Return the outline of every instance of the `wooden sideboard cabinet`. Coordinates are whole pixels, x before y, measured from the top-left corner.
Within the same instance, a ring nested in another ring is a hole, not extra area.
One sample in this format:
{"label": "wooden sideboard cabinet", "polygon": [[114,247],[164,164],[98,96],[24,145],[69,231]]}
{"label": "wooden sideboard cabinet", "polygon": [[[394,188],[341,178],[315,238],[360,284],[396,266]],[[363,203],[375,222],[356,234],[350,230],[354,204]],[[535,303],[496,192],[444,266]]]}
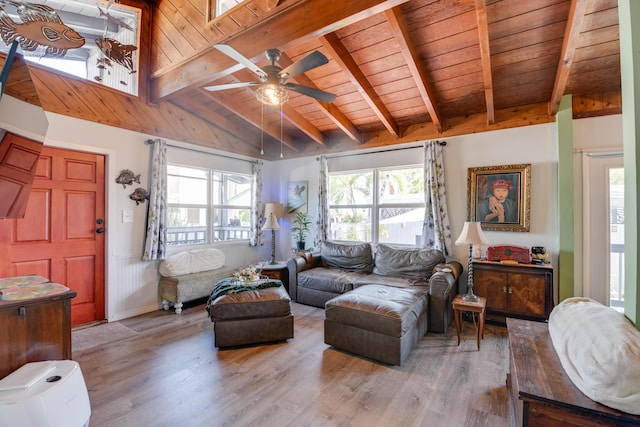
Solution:
{"label": "wooden sideboard cabinet", "polygon": [[76,296],[76,291],[69,291],[51,296],[10,301],[0,301],[0,379],[27,363],[37,361],[71,359],[71,299]]}
{"label": "wooden sideboard cabinet", "polygon": [[553,268],[549,265],[517,264],[502,264],[498,262],[482,261],[473,261],[474,293],[487,299],[486,307],[488,319],[504,322],[506,317],[513,317],[534,320],[547,320],[553,307]]}

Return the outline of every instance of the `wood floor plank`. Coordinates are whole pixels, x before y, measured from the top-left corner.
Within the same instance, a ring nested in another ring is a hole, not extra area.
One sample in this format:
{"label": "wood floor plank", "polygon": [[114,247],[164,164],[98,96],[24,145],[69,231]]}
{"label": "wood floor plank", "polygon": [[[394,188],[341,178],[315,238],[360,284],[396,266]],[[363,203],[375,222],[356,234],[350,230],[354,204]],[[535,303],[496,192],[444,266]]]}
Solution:
{"label": "wood floor plank", "polygon": [[96,426],[258,426],[483,426],[500,427],[509,425],[508,395],[505,382],[508,365],[508,345],[506,328],[487,324],[481,351],[478,353],[473,324],[466,324],[459,347],[454,326],[443,334],[427,334],[401,367],[386,365],[324,345],[324,310],[293,303],[295,338],[281,343],[220,350],[214,347],[213,327],[202,304],[186,307],[181,315],[161,310],[121,321],[123,325],[139,333],[135,336],[104,346],[73,352],[74,359],[80,363],[88,389],[92,408],[91,425]]}

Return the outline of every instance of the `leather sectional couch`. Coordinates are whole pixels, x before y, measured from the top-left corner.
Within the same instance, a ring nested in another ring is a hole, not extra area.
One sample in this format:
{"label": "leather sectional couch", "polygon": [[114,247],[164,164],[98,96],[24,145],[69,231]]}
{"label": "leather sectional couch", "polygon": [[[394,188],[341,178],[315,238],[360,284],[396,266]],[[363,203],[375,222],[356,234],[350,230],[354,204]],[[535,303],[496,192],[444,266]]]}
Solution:
{"label": "leather sectional couch", "polygon": [[321,242],[319,254],[295,257],[289,260],[289,291],[291,298],[299,303],[325,308],[325,304],[331,299],[360,287],[370,285],[380,285],[401,288],[408,288],[425,294],[427,301],[428,332],[445,332],[453,319],[452,301],[457,291],[457,280],[462,271],[462,265],[456,261],[447,262],[443,253],[438,250],[394,247],[386,244],[377,244],[374,252],[370,243],[348,244],[329,242]]}

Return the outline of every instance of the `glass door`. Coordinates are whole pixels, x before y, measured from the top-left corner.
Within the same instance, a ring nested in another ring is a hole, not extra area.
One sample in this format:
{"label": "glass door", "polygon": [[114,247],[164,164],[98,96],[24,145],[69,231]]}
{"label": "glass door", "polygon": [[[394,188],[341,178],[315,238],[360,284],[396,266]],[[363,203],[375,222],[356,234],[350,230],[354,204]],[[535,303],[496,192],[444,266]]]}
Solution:
{"label": "glass door", "polygon": [[618,167],[608,167],[609,192],[608,203],[610,215],[609,239],[610,243],[609,270],[609,305],[622,312],[624,308],[624,202],[624,168]]}
{"label": "glass door", "polygon": [[583,208],[583,295],[622,311],[624,298],[624,174],[622,153],[590,153],[583,158],[584,203]]}

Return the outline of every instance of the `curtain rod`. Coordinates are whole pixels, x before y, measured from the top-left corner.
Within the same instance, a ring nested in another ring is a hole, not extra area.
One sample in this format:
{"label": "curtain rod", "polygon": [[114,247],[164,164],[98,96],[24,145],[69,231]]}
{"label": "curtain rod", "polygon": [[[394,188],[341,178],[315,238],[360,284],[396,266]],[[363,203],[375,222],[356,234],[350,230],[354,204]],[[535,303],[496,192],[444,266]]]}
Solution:
{"label": "curtain rod", "polygon": [[[211,153],[203,150],[193,148],[183,147],[175,144],[167,143],[167,145],[172,147],[200,153],[204,153],[213,155],[234,160],[243,161],[250,163],[257,161],[261,161],[260,159],[250,160],[234,157],[227,155],[215,153]],[[152,145],[157,141],[150,139],[144,141],[144,145]]]}
{"label": "curtain rod", "polygon": [[[328,159],[334,158],[347,157],[363,155],[372,154],[382,153],[396,151],[419,148],[422,146],[416,145],[414,146],[405,147],[399,148],[392,148],[384,150],[374,151],[362,152],[351,154],[345,154],[327,155]],[[436,141],[439,145],[443,146],[447,145],[446,141]],[[320,157],[316,157],[316,160],[319,161]]]}

